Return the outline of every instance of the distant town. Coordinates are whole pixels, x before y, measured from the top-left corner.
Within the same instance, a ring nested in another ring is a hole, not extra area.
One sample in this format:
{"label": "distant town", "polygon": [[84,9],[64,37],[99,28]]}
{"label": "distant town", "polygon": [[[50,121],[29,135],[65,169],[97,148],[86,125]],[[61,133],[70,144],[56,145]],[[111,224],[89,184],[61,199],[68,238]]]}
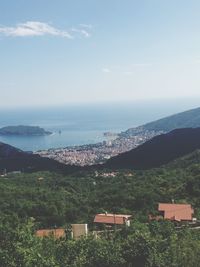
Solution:
{"label": "distant town", "polygon": [[88,165],[101,164],[110,158],[116,156],[121,153],[123,153],[137,147],[138,146],[156,136],[163,133],[162,131],[155,131],[145,130],[139,127],[134,129],[136,131],[129,131],[123,132],[119,134],[105,133],[105,136],[109,136],[115,137],[115,139],[104,141],[100,143],[95,144],[91,144],[79,146],[72,146],[64,148],[51,149],[39,151],[35,153],[43,157],[47,157],[68,165],[74,165],[83,166]]}

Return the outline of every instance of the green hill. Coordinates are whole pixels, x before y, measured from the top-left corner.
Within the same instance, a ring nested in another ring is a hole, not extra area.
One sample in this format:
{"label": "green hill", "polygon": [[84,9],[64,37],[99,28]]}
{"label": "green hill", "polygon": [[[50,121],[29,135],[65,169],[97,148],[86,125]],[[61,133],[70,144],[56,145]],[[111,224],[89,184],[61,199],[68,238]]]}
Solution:
{"label": "green hill", "polygon": [[[99,171],[98,175],[94,172],[70,175],[62,175],[44,172],[28,174],[12,174],[0,178],[0,231],[1,235],[0,254],[0,265],[7,267],[28,266],[65,267],[95,267],[99,266],[110,267],[156,267],[175,266],[180,267],[185,266],[190,267],[199,266],[200,230],[187,227],[177,228],[172,224],[166,221],[147,223],[147,217],[149,213],[156,215],[158,202],[171,202],[173,198],[176,203],[190,203],[194,207],[196,219],[200,219],[200,151],[198,150],[191,154],[177,160],[163,167],[146,171],[122,171],[115,173],[115,177],[105,177],[106,170]],[[89,227],[93,226],[92,222],[96,213],[106,212],[133,214],[133,219],[131,227],[114,232],[105,231],[100,238],[93,238],[91,234],[86,238],[72,241],[68,235],[66,239],[55,240],[51,237],[42,239],[35,237],[34,232],[36,228],[68,227],[68,223],[89,223]]]}
{"label": "green hill", "polygon": [[104,165],[105,167],[110,168],[115,170],[118,169],[149,169],[159,167],[187,154],[191,153],[196,150],[200,148],[200,128],[185,128],[183,129],[177,129],[165,134],[161,134],[151,139],[139,146],[127,152],[118,155],[108,160]]}
{"label": "green hill", "polygon": [[92,222],[95,214],[101,212],[110,212],[130,214],[134,214],[134,218],[141,220],[147,220],[147,216],[150,212],[155,213],[157,209],[158,202],[169,202],[173,199],[178,203],[189,202],[195,207],[195,214],[200,220],[200,180],[199,176],[200,170],[200,149],[190,154],[159,168],[145,171],[136,171],[128,170],[116,172],[115,176],[105,177],[105,173],[111,172],[105,169],[97,171],[84,172],[67,175],[63,175],[56,173],[40,172],[28,174],[24,173],[18,175],[10,174],[5,178],[0,178],[0,210],[2,215],[15,214],[21,219],[32,217],[43,227],[61,226],[67,223]]}
{"label": "green hill", "polygon": [[0,142],[0,174],[4,173],[5,169],[7,172],[18,171],[28,172],[45,171],[54,171],[58,173],[70,173],[79,170],[81,170],[81,168],[74,166],[65,165],[56,161],[52,159],[41,157],[38,155],[33,154],[25,152],[10,145]]}
{"label": "green hill", "polygon": [[200,108],[195,108],[197,109],[194,109],[183,112],[154,121],[141,126],[136,128],[131,128],[121,134],[124,135],[133,135],[146,131],[156,131],[167,132],[171,131],[175,129],[184,128],[193,128],[200,127]]}

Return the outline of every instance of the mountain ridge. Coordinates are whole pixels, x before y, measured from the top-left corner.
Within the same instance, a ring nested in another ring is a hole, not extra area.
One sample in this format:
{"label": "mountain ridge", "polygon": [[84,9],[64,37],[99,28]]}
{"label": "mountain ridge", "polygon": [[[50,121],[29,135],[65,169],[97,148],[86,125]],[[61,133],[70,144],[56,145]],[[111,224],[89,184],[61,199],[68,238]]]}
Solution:
{"label": "mountain ridge", "polygon": [[186,111],[177,113],[157,120],[150,122],[140,126],[134,128],[130,128],[119,135],[123,136],[131,136],[139,133],[145,131],[156,131],[167,132],[171,131],[175,129],[188,128],[195,128],[200,127],[200,107],[192,109]]}
{"label": "mountain ridge", "polygon": [[186,155],[193,152],[198,149],[200,149],[200,128],[185,128],[183,129],[176,129],[168,133],[159,135],[153,138],[141,145],[127,152],[121,154],[108,160],[104,165],[104,167],[114,169],[149,169],[159,167],[172,161],[178,158]]}
{"label": "mountain ridge", "polygon": [[72,173],[72,172],[81,170],[81,167],[67,165],[60,163],[57,161],[52,159],[40,157],[41,156],[30,153],[25,152],[19,149],[7,144],[0,142],[0,171],[2,174],[5,170],[9,172],[16,171],[32,172],[39,171],[50,171],[62,173]]}

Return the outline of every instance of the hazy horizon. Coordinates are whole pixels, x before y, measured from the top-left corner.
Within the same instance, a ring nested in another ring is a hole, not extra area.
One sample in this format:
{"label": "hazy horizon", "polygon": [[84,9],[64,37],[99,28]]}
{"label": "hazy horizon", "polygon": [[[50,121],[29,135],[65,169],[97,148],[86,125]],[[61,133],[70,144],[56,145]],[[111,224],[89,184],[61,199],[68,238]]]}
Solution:
{"label": "hazy horizon", "polygon": [[[169,104],[169,109],[171,104],[172,107],[175,107],[178,103],[178,107],[177,110],[181,109],[180,110],[180,112],[185,111],[183,110],[194,109],[200,107],[200,96],[198,97],[184,97],[172,98],[174,97],[168,98],[154,98],[144,99],[130,100],[102,101],[94,101],[88,102],[90,101],[80,102],[68,102],[70,103],[64,102],[60,103],[39,104],[33,105],[35,104],[29,105],[31,104],[19,105],[5,106],[1,105],[0,108],[1,111],[7,111],[28,110],[36,110],[55,109],[60,109],[68,107],[75,107],[73,108],[80,107],[95,107],[93,108],[97,107],[110,106],[112,109],[112,106],[116,106],[133,105],[145,105],[145,104],[149,105],[154,104],[160,106],[164,104]],[[172,112],[173,114],[173,109]]]}

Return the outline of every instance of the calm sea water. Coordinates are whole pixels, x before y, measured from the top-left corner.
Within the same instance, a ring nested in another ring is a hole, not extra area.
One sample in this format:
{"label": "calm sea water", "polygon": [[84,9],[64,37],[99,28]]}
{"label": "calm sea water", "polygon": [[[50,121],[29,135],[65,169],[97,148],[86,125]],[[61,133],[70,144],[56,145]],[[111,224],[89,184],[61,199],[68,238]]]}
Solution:
{"label": "calm sea water", "polygon": [[[0,141],[14,146],[27,151],[36,151],[42,149],[55,148],[76,145],[91,144],[105,140],[103,133],[107,131],[116,132],[120,132],[132,127],[144,124],[144,123],[155,120],[174,113],[183,111],[187,109],[197,107],[200,100],[182,101],[184,100],[172,100],[162,101],[159,100],[155,101],[141,102],[108,104],[84,105],[70,105],[62,107],[40,108],[31,109],[31,108],[24,109],[0,110],[0,127],[11,125],[33,125],[42,127],[53,132],[51,136],[35,137],[0,136]],[[62,133],[58,134],[60,130]]]}

